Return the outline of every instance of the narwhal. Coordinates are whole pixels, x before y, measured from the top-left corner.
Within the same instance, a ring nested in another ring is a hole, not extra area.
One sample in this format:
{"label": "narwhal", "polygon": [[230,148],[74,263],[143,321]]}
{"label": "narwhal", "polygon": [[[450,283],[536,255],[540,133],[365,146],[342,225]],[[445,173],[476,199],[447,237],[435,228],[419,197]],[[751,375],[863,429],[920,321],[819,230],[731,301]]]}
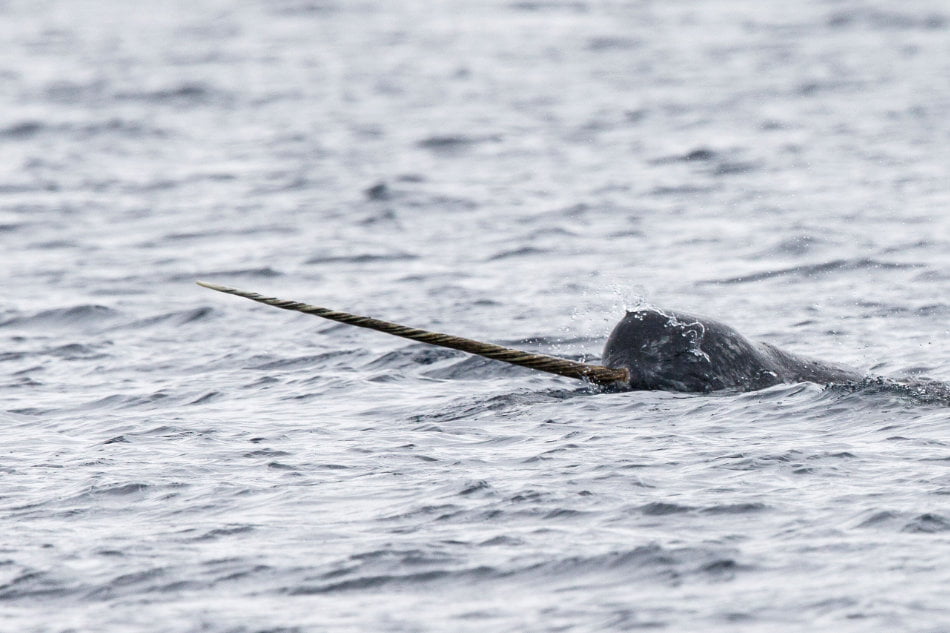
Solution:
{"label": "narwhal", "polygon": [[860,372],[837,364],[810,359],[786,352],[770,344],[751,341],[729,326],[708,318],[659,309],[642,309],[628,311],[609,336],[602,355],[603,365],[579,362],[425,330],[294,301],[280,299],[198,280],[201,286],[280,308],[300,312],[429,344],[458,350],[524,367],[582,380],[614,389],[707,392],[730,389],[745,391],[761,389],[783,383],[813,382],[822,384],[859,382],[864,377]]}

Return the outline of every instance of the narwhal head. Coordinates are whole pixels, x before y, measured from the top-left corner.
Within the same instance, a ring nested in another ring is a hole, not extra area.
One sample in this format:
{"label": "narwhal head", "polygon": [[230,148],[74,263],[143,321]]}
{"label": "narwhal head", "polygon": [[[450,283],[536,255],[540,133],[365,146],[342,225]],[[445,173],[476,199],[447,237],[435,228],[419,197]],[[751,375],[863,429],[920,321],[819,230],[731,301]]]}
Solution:
{"label": "narwhal head", "polygon": [[605,346],[602,361],[606,367],[627,369],[630,373],[629,385],[632,389],[706,392],[733,386],[723,379],[709,353],[717,351],[725,328],[727,335],[733,335],[744,342],[742,337],[726,326],[716,323],[710,328],[707,321],[689,315],[653,309],[641,309],[627,313],[610,334]]}

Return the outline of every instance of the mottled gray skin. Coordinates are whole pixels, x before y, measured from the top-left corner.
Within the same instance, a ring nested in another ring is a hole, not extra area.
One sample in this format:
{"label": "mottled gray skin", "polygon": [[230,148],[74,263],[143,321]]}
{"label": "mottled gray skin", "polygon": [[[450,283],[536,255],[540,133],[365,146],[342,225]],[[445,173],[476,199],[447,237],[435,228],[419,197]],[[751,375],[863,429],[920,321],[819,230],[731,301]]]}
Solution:
{"label": "mottled gray skin", "polygon": [[603,364],[612,368],[627,368],[630,372],[629,388],[640,390],[660,390],[694,392],[707,392],[725,389],[756,390],[782,383],[809,382],[824,383],[843,383],[861,381],[862,374],[846,367],[793,355],[769,344],[750,341],[732,328],[714,320],[677,312],[644,309],[628,313],[612,332],[606,343],[603,355]]}

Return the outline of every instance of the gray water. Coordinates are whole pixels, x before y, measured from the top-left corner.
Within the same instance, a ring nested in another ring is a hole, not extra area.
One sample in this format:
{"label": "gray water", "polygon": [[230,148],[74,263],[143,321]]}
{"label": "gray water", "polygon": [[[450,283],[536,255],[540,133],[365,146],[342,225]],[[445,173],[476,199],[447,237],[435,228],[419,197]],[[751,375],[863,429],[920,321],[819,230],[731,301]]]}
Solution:
{"label": "gray water", "polygon": [[[950,570],[950,349],[950,10],[942,0],[765,2],[202,0],[178,1],[0,0],[0,631],[622,631],[949,631]],[[874,377],[857,386],[785,385],[754,393],[598,393],[579,382],[514,368],[216,294],[192,284],[196,278],[551,354],[594,361],[623,310],[643,303],[708,315],[790,351],[850,365]]]}

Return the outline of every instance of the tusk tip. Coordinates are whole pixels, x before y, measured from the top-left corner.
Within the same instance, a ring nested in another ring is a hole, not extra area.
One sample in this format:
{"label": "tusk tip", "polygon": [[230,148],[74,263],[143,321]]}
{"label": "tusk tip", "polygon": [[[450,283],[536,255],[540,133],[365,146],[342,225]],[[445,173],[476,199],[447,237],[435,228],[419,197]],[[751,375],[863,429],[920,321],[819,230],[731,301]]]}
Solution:
{"label": "tusk tip", "polygon": [[227,292],[232,289],[224,286],[200,280],[196,280],[196,284],[203,287],[214,290],[222,292]]}

